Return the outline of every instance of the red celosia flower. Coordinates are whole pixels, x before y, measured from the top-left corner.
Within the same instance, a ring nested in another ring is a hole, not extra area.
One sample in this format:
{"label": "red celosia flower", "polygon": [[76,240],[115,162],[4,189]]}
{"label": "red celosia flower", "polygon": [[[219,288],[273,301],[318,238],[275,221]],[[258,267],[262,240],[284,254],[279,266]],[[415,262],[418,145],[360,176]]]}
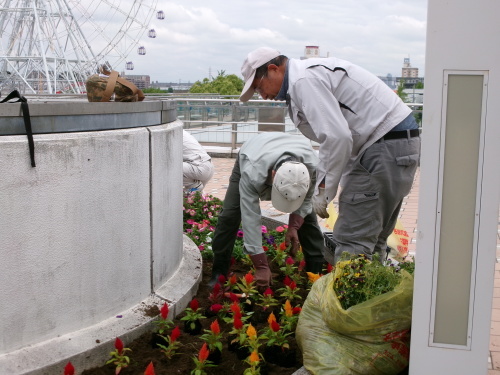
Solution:
{"label": "red celosia flower", "polygon": [[168,305],[165,302],[160,311],[161,315],[161,317],[165,320],[167,319],[169,311]]}
{"label": "red celosia flower", "polygon": [[242,317],[241,312],[239,304],[235,302],[233,302],[230,307],[230,308],[233,313],[234,317],[239,316],[237,317]]}
{"label": "red celosia flower", "polygon": [[249,284],[253,282],[254,278],[252,274],[251,273],[247,273],[244,277],[247,284]]}
{"label": "red celosia flower", "polygon": [[286,276],[285,277],[283,281],[283,283],[285,286],[289,286],[292,281],[289,277],[288,275]]}
{"label": "red celosia flower", "polygon": [[233,324],[234,328],[238,330],[242,328],[243,327],[243,323],[240,316],[235,316],[233,322]]}
{"label": "red celosia flower", "polygon": [[234,275],[229,279],[229,283],[232,285],[235,285],[237,282],[237,277],[238,276]]}
{"label": "red celosia flower", "polygon": [[219,275],[218,279],[218,283],[222,285],[226,282],[226,277],[223,275]]}
{"label": "red celosia flower", "polygon": [[327,273],[328,273],[332,272],[333,268],[333,267],[329,262],[327,265]]}
{"label": "red celosia flower", "polygon": [[121,353],[122,355],[123,347],[124,349],[124,345],[122,341],[122,340],[117,337],[115,341],[115,347],[120,355]]}
{"label": "red celosia flower", "polygon": [[285,242],[283,242],[279,245],[279,249],[283,251],[286,250],[287,246],[286,246]]}
{"label": "red celosia flower", "polygon": [[301,271],[305,268],[306,263],[305,260],[301,260],[299,263],[298,270]]}
{"label": "red celosia flower", "polygon": [[239,300],[238,296],[235,296],[237,295],[231,292],[229,293],[229,297],[233,303],[238,302],[239,302]]}
{"label": "red celosia flower", "polygon": [[147,367],[144,373],[144,375],[155,375],[154,367],[152,361],[151,361]]}
{"label": "red celosia flower", "polygon": [[178,326],[176,326],[172,331],[171,335],[170,336],[171,342],[175,342],[179,337],[181,333],[181,332]]}
{"label": "red celosia flower", "polygon": [[273,296],[274,294],[271,288],[268,287],[264,292],[263,295],[266,296]]}
{"label": "red celosia flower", "polygon": [[199,307],[199,304],[197,300],[195,299],[193,299],[190,303],[190,307],[193,311],[197,311]]}
{"label": "red celosia flower", "polygon": [[216,335],[220,333],[220,327],[217,319],[213,321],[210,326],[210,330]]}
{"label": "red celosia flower", "polygon": [[198,357],[199,361],[203,363],[204,362],[206,361],[208,357],[210,352],[207,346],[207,343],[205,342],[200,350]]}
{"label": "red celosia flower", "polygon": [[295,262],[292,257],[288,257],[285,262],[287,265],[293,265]]}
{"label": "red celosia flower", "polygon": [[223,307],[221,304],[214,304],[210,307],[210,311],[211,311],[217,314]]}
{"label": "red celosia flower", "polygon": [[266,252],[270,249],[266,246],[262,246],[262,247],[264,251],[265,252]]}
{"label": "red celosia flower", "polygon": [[279,324],[274,320],[270,322],[270,327],[274,332],[278,332],[281,328]]}
{"label": "red celosia flower", "polygon": [[295,281],[291,281],[289,285],[289,287],[291,290],[295,290],[297,287],[296,283]]}
{"label": "red celosia flower", "polygon": [[301,311],[301,307],[294,307],[292,310],[293,315],[296,315],[300,313]]}
{"label": "red celosia flower", "polygon": [[64,370],[64,375],[74,375],[75,371],[74,367],[71,362],[68,362],[65,367]]}

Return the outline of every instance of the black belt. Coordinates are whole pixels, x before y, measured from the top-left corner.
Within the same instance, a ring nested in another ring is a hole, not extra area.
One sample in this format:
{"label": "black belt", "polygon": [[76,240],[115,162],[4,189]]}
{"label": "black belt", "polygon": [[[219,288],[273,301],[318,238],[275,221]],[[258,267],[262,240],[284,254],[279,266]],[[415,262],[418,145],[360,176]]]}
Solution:
{"label": "black belt", "polygon": [[419,129],[411,129],[413,130],[393,131],[387,133],[377,141],[384,140],[398,139],[407,138],[417,137],[421,134]]}

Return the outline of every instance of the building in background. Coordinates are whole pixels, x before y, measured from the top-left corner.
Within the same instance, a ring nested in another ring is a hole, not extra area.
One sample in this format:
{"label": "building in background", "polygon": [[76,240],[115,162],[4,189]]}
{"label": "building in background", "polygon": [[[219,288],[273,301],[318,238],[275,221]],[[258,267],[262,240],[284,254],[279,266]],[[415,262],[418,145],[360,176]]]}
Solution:
{"label": "building in background", "polygon": [[424,83],[424,78],[418,76],[420,70],[416,67],[412,67],[410,61],[410,57],[404,58],[401,76],[398,78],[397,86],[401,80],[403,82],[405,89],[414,89],[418,83]]}
{"label": "building in background", "polygon": [[122,77],[133,83],[140,89],[146,89],[150,87],[150,76],[148,75],[130,75],[122,73]]}
{"label": "building in background", "polygon": [[302,60],[312,58],[320,58],[329,57],[329,53],[327,53],[327,56],[321,56],[319,46],[306,46],[304,50],[304,56],[301,56],[300,59]]}

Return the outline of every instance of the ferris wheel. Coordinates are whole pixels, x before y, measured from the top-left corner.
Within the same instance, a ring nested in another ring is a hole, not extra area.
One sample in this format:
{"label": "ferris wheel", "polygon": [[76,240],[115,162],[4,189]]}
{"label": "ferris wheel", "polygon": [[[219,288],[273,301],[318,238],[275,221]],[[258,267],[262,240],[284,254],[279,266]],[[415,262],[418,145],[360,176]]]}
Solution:
{"label": "ferris wheel", "polygon": [[81,93],[85,91],[84,83],[87,77],[97,72],[99,66],[105,64],[107,68],[120,71],[122,64],[136,47],[148,28],[151,36],[150,21],[154,15],[160,20],[164,18],[164,12],[156,10],[157,0],[0,0],[0,91],[17,89],[25,93]]}

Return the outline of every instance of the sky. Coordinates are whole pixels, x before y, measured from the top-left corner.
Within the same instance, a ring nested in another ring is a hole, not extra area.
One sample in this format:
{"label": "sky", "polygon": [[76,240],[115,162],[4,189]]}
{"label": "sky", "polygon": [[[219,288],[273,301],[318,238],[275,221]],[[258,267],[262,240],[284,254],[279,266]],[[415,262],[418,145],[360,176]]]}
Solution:
{"label": "sky", "polygon": [[146,47],[146,55],[140,57],[135,50],[127,59],[133,61],[135,69],[127,74],[148,74],[154,82],[194,82],[223,72],[241,77],[241,65],[247,54],[254,49],[264,46],[275,48],[290,58],[299,58],[304,55],[305,46],[319,46],[321,56],[334,56],[359,65],[378,76],[400,76],[404,58],[410,57],[411,66],[419,68],[419,76],[423,77],[425,73],[425,49],[427,4],[426,0],[320,0],[298,1],[294,0],[254,1],[200,0],[166,1],[159,0],[155,9],[165,12],[165,20],[159,20],[153,17],[150,24],[157,34],[156,38],[141,37],[140,45]]}

